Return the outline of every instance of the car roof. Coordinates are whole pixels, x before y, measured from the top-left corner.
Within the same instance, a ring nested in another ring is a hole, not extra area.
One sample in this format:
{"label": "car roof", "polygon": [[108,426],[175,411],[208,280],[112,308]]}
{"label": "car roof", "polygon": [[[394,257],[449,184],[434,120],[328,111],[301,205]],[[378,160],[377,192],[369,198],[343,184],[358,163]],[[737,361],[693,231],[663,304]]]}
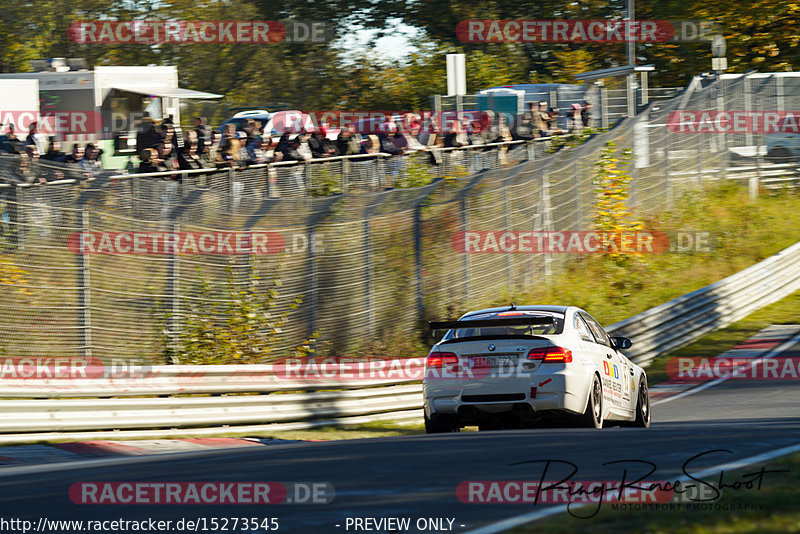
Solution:
{"label": "car roof", "polygon": [[[519,311],[540,311],[566,314],[566,311],[572,306],[542,305],[521,305],[519,306],[515,306],[514,310]],[[513,308],[509,306],[504,306],[473,311],[463,315],[462,318],[468,317],[479,314],[509,311]]]}

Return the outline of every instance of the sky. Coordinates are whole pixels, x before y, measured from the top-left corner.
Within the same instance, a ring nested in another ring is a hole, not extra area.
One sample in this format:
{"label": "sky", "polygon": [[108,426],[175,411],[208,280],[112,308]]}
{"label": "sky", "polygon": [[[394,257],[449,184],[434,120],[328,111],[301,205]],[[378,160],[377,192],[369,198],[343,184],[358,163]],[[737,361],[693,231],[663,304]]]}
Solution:
{"label": "sky", "polygon": [[346,59],[347,52],[367,49],[376,51],[381,56],[390,60],[401,60],[417,48],[410,42],[420,34],[418,29],[395,21],[388,21],[396,30],[390,35],[386,35],[376,40],[374,49],[367,44],[381,30],[375,29],[360,29],[347,36],[340,37],[337,41],[337,46],[341,48]]}

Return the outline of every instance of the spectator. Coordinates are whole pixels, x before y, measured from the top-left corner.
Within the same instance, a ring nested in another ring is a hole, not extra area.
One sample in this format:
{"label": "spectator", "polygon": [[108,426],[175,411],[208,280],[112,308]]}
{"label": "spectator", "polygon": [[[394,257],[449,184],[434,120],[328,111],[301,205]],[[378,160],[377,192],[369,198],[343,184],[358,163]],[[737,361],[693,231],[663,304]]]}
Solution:
{"label": "spectator", "polygon": [[547,102],[543,101],[539,101],[539,110],[535,112],[534,119],[535,127],[540,137],[548,137],[552,134],[551,130],[552,118],[548,110]]}
{"label": "spectator", "polygon": [[584,128],[590,128],[592,123],[591,105],[588,101],[584,100],[581,109],[581,117]]}
{"label": "spectator", "polygon": [[15,127],[13,123],[8,123],[8,132],[0,141],[0,151],[4,151],[13,154],[24,154],[24,149],[23,144],[17,137],[15,131]]}
{"label": "spectator", "polygon": [[536,130],[536,117],[538,113],[536,109],[536,102],[527,102],[528,109],[526,111],[520,114],[516,115],[511,129],[513,138],[515,140],[530,140],[534,138]]}
{"label": "spectator", "polygon": [[29,133],[24,143],[25,146],[33,145],[36,146],[37,150],[40,154],[45,151],[45,144],[42,138],[43,136],[38,133],[38,126],[36,120],[30,124]]}
{"label": "spectator", "polygon": [[150,148],[146,148],[140,154],[140,162],[138,170],[138,173],[152,173],[165,171],[167,169],[159,164],[158,153],[156,149]]}
{"label": "spectator", "polygon": [[159,136],[156,127],[155,121],[150,117],[149,112],[143,112],[143,117],[137,128],[137,139],[136,146],[137,152],[141,154],[144,149],[153,147],[157,143],[157,139]]}
{"label": "spectator", "polygon": [[337,138],[336,143],[338,154],[343,156],[359,154],[361,150],[361,138],[359,134],[355,133],[353,125],[349,124],[342,128]]}
{"label": "spectator", "polygon": [[452,126],[451,130],[444,136],[444,147],[449,148],[456,148],[465,146],[469,144],[469,139],[467,134],[463,129],[460,122],[456,120],[451,122]]}
{"label": "spectator", "polygon": [[282,152],[283,156],[282,161],[305,161],[306,158],[300,153],[301,140],[301,136],[297,135],[286,144]]}
{"label": "spectator", "polygon": [[157,134],[155,142],[155,145],[157,145],[165,143],[169,143],[176,146],[175,127],[170,123],[163,122],[160,126],[157,127]]}
{"label": "spectator", "polygon": [[71,165],[80,166],[81,162],[85,155],[85,151],[84,147],[80,146],[79,144],[75,143],[72,148],[72,152],[64,158],[63,162]]}
{"label": "spectator", "polygon": [[[366,138],[363,143],[362,154],[376,154],[381,152],[381,141],[378,135],[374,134],[368,134]],[[367,159],[375,159],[373,158],[364,158]]]}
{"label": "spectator", "polygon": [[62,162],[66,159],[66,155],[61,149],[61,143],[59,139],[55,136],[49,136],[49,146],[47,152],[41,156],[41,160],[45,160],[52,161]]}
{"label": "spectator", "polygon": [[264,140],[262,134],[262,126],[260,121],[248,120],[245,129],[246,134],[245,147],[247,158],[246,160],[248,165],[264,163],[266,159],[263,148]]}
{"label": "spectator", "polygon": [[321,127],[311,135],[308,141],[308,145],[311,151],[313,158],[322,158],[336,156],[337,152],[336,145],[331,140],[327,139],[327,130]]}
{"label": "spectator", "polygon": [[274,142],[271,137],[266,137],[262,146],[262,147],[265,152],[266,163],[270,163],[282,161],[284,157],[282,151],[277,150],[278,142]]}
{"label": "spectator", "polygon": [[416,152],[426,152],[429,148],[419,140],[421,129],[421,123],[418,121],[411,121],[407,130],[402,134],[406,142],[407,151]]}
{"label": "spectator", "polygon": [[277,143],[275,147],[275,151],[282,153],[290,147],[291,142],[290,138],[290,134],[288,132],[282,134]]}
{"label": "spectator", "polygon": [[[179,164],[177,156],[177,150],[171,142],[165,142],[158,145],[156,148],[158,154],[158,158],[166,171],[179,170]],[[177,181],[180,181],[180,175],[173,175],[165,178]]]}
{"label": "spectator", "polygon": [[80,163],[82,169],[91,172],[102,170],[103,166],[100,157],[104,152],[92,143],[87,143],[84,152],[84,156]]}
{"label": "spectator", "polygon": [[241,147],[241,142],[238,137],[234,123],[229,123],[225,126],[225,130],[222,135],[220,144],[216,154],[216,163],[217,167],[230,167],[239,166],[239,162]]}
{"label": "spectator", "polygon": [[34,144],[25,145],[24,154],[21,154],[20,167],[23,179],[28,183],[38,183],[43,184],[48,181],[38,173],[35,165],[39,158],[38,147]]}
{"label": "spectator", "polygon": [[207,144],[209,141],[209,134],[207,126],[207,118],[198,116],[193,118],[194,133],[196,134],[197,142],[197,146],[196,150],[197,154],[202,155],[207,152]]}
{"label": "spectator", "polygon": [[179,169],[184,170],[192,170],[201,169],[204,167],[201,159],[197,152],[198,144],[197,136],[195,131],[190,130],[185,132],[184,139],[183,148],[179,149],[177,156]]}
{"label": "spectator", "polygon": [[561,128],[558,124],[558,118],[560,114],[559,108],[550,107],[548,111],[548,118],[549,116],[548,127],[552,135],[563,135],[569,133],[568,131]]}
{"label": "spectator", "polygon": [[568,130],[572,133],[576,133],[580,131],[583,127],[582,113],[582,109],[581,105],[577,103],[572,103],[568,116],[567,126]]}

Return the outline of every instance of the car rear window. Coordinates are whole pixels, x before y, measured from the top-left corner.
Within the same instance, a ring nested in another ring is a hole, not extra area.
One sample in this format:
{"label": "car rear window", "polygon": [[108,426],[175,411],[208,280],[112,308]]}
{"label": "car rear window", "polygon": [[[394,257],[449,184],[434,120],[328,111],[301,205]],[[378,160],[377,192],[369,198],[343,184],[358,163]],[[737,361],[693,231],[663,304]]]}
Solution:
{"label": "car rear window", "polygon": [[526,336],[553,335],[563,333],[564,321],[564,315],[550,312],[526,311],[518,312],[503,312],[489,313],[466,317],[461,320],[465,321],[483,319],[517,319],[523,317],[552,317],[554,322],[550,324],[536,325],[510,325],[506,327],[462,328],[451,330],[445,335],[444,340],[457,338],[476,337]]}

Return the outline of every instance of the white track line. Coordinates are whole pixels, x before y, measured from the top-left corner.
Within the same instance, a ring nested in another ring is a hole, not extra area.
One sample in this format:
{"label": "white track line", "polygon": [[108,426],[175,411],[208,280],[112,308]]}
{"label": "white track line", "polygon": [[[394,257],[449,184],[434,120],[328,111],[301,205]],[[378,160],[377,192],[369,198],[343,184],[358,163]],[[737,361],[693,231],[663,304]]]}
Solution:
{"label": "white track line", "polygon": [[765,359],[772,358],[796,344],[800,341],[800,332],[765,354],[757,358],[753,358],[751,364],[745,368],[738,369],[730,376],[716,379],[670,397],[653,402],[652,405],[656,405],[661,404],[685,397],[704,390],[729,380],[733,376],[737,376],[743,372],[750,369]]}
{"label": "white track line", "polygon": [[[563,504],[517,516],[466,532],[465,534],[498,534],[505,530],[519,526],[554,515],[567,512],[569,504]],[[743,468],[753,464],[767,461],[800,451],[800,443],[739,460],[734,461],[709,468],[697,473],[692,473],[692,476],[702,478],[719,472]],[[595,506],[596,503],[572,504],[572,510],[588,506]],[[688,476],[683,476],[675,479],[684,482],[690,481]]]}

